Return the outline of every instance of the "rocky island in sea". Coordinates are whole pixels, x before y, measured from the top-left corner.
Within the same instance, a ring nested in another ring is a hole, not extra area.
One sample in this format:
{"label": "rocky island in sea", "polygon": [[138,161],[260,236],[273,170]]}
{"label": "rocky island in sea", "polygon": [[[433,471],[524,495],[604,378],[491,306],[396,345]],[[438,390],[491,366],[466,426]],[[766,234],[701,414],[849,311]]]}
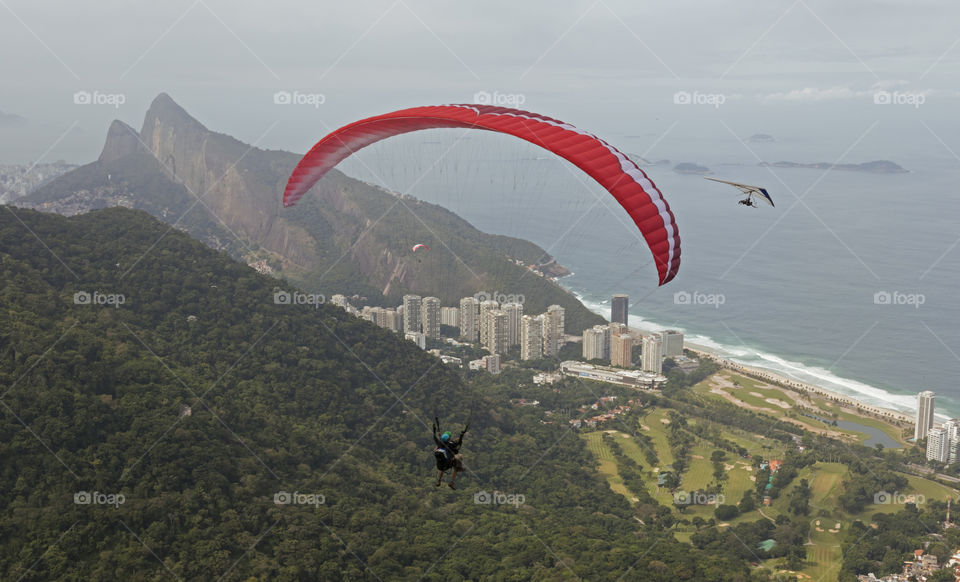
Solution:
{"label": "rocky island in sea", "polygon": [[687,174],[702,175],[712,173],[708,167],[693,163],[683,162],[674,166],[673,171],[680,174]]}
{"label": "rocky island in sea", "polygon": [[772,135],[763,133],[758,133],[750,136],[743,141],[750,143],[774,143],[776,140]]}
{"label": "rocky island in sea", "polygon": [[775,163],[763,162],[757,164],[762,167],[795,168],[803,168],[827,170],[833,169],[838,170],[885,174],[909,173],[909,171],[894,162],[887,160],[877,160],[874,161],[856,164],[835,164],[826,162],[812,163],[801,163],[785,161],[773,162]]}

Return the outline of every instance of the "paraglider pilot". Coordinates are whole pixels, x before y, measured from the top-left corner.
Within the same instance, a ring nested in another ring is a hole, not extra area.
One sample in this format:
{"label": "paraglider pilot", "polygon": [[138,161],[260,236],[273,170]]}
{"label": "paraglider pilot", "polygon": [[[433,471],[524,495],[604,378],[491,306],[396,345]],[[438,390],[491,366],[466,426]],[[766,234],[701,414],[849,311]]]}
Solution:
{"label": "paraglider pilot", "polygon": [[444,432],[438,436],[439,428],[439,420],[435,419],[433,426],[433,436],[436,446],[434,453],[438,471],[438,477],[435,485],[439,487],[441,485],[443,476],[446,471],[452,468],[453,472],[451,479],[448,485],[451,489],[456,489],[455,484],[455,480],[459,472],[464,471],[460,449],[463,437],[470,427],[468,423],[455,441],[449,432]]}

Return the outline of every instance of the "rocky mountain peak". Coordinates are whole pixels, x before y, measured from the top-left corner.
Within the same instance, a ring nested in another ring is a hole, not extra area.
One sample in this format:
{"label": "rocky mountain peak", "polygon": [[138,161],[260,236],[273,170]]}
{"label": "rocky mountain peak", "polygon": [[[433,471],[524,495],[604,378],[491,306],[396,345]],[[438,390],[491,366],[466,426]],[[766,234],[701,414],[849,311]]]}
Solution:
{"label": "rocky mountain peak", "polygon": [[109,127],[103,149],[98,159],[101,162],[112,162],[133,153],[144,149],[138,133],[134,128],[119,120],[114,120]]}
{"label": "rocky mountain peak", "polygon": [[144,123],[141,133],[146,137],[158,123],[164,126],[179,129],[192,129],[207,132],[207,128],[188,113],[166,93],[160,93],[152,102],[145,116]]}

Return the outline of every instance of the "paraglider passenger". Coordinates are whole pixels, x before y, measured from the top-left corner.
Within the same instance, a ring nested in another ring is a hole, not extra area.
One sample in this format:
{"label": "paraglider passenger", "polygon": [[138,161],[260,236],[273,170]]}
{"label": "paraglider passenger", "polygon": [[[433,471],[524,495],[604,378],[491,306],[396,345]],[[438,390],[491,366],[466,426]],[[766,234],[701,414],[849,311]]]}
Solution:
{"label": "paraglider passenger", "polygon": [[438,423],[433,424],[433,437],[437,447],[434,452],[437,464],[438,472],[438,477],[435,485],[439,487],[442,482],[442,478],[446,470],[453,468],[453,473],[450,481],[448,485],[451,489],[456,489],[455,484],[455,480],[459,472],[464,471],[460,449],[463,437],[470,427],[468,423],[455,441],[449,431],[445,432],[438,437]]}

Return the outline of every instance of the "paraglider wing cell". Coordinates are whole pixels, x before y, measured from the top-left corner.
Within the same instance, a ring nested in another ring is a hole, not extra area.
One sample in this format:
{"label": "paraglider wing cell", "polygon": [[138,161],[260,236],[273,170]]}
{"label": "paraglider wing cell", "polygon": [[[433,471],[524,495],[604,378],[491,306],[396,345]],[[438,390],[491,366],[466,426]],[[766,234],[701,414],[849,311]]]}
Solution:
{"label": "paraglider wing cell", "polygon": [[493,106],[464,104],[417,107],[372,117],[349,124],[325,136],[301,159],[288,180],[283,199],[284,206],[292,206],[319,180],[338,163],[360,149],[388,137],[419,130],[442,128],[480,129],[512,135],[541,147],[571,162],[590,176],[610,193],[631,217],[641,232],[655,259],[661,286],[675,277],[680,265],[680,240],[674,216],[661,192],[640,168],[624,154],[598,137],[566,123],[531,112]]}

